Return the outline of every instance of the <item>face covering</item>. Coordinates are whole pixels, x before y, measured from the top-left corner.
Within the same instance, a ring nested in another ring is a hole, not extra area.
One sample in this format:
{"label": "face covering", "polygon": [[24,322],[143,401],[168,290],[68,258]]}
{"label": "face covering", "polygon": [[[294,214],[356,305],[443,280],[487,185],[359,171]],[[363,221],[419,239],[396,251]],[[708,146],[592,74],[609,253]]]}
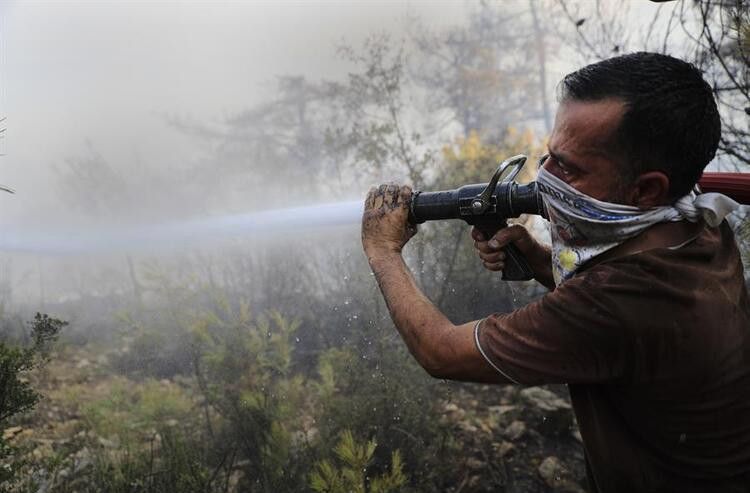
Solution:
{"label": "face covering", "polygon": [[656,207],[646,210],[631,206],[599,201],[580,192],[541,167],[537,179],[537,185],[542,197],[551,226],[552,252],[552,267],[555,284],[559,285],[573,276],[580,267],[593,258],[609,250],[658,223],[685,220],[696,222],[702,219],[711,227],[719,226],[724,217],[740,206],[737,202],[719,193],[696,194],[692,192],[676,201],[673,205]]}

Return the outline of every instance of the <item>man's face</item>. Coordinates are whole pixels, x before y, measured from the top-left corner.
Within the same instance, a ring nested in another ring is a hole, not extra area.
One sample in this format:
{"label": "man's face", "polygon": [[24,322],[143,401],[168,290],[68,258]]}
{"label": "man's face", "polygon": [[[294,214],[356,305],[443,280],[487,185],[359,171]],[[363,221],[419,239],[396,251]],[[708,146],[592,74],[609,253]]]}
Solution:
{"label": "man's face", "polygon": [[601,101],[564,101],[558,109],[552,134],[548,145],[549,156],[544,163],[544,168],[580,192],[602,201],[628,204],[626,183],[622,183],[619,170],[623,163],[613,148],[613,135],[617,129],[625,108],[622,101],[615,99],[609,99]]}

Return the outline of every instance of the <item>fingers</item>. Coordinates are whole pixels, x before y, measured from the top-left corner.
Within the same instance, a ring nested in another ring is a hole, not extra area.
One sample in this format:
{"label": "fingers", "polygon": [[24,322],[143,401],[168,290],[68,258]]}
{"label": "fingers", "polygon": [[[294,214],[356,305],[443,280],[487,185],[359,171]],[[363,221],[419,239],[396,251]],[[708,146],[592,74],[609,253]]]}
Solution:
{"label": "fingers", "polygon": [[521,225],[513,225],[500,229],[489,241],[485,240],[485,236],[476,227],[472,229],[472,237],[474,240],[474,245],[485,268],[491,271],[501,271],[505,268],[506,255],[502,249],[509,244],[515,244],[524,251],[530,247],[532,243],[531,237],[527,230]]}
{"label": "fingers", "polygon": [[377,190],[377,188],[375,187],[371,187],[368,192],[366,197],[365,204],[365,210],[370,210],[372,209],[374,205],[374,201]]}
{"label": "fingers", "polygon": [[386,184],[381,184],[378,188],[375,194],[373,205],[373,208],[380,209],[384,205],[385,195],[388,185]]}
{"label": "fingers", "polygon": [[392,208],[396,205],[397,200],[399,196],[399,186],[393,182],[389,182],[389,183],[385,185],[384,197],[383,198],[384,204]]}
{"label": "fingers", "polygon": [[477,227],[472,227],[471,234],[473,240],[474,238],[475,242],[483,242],[487,241],[483,234],[479,230]]}
{"label": "fingers", "polygon": [[394,209],[399,206],[408,205],[412,197],[412,189],[408,186],[401,186],[394,182],[390,182],[376,187],[371,187],[367,195],[365,202],[365,210],[379,209],[384,206],[390,209]]}
{"label": "fingers", "polygon": [[486,263],[496,263],[505,261],[506,254],[501,250],[499,251],[494,251],[490,253],[479,252],[479,256],[482,261]]}
{"label": "fingers", "polygon": [[397,199],[397,204],[404,204],[408,206],[412,199],[412,189],[408,185],[400,186],[399,193]]}
{"label": "fingers", "polygon": [[500,248],[511,243],[516,243],[523,248],[524,244],[530,242],[530,235],[527,229],[521,225],[512,225],[498,231],[488,243],[491,248]]}
{"label": "fingers", "polygon": [[488,241],[477,241],[473,230],[472,235],[475,239],[475,248],[481,252],[486,253],[496,252],[505,246],[511,243],[516,243],[523,249],[530,240],[530,236],[527,230],[522,225],[512,225],[500,230]]}
{"label": "fingers", "polygon": [[497,271],[502,271],[504,268],[504,262],[500,262],[494,263],[483,262],[484,267],[489,270],[492,271],[499,272]]}

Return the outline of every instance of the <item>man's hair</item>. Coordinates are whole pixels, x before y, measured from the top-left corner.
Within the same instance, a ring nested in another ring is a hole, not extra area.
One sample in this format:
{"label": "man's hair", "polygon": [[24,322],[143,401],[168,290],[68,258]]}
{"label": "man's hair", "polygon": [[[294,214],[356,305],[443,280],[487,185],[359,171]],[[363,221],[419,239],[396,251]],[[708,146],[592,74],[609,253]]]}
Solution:
{"label": "man's hair", "polygon": [[694,65],[673,57],[656,53],[638,52],[608,59],[587,66],[565,76],[561,83],[561,100],[598,101],[610,98],[621,99],[626,104],[625,112],[614,136],[613,143],[632,169],[622,170],[622,179],[630,181],[643,172],[656,170],[664,172],[670,180],[670,198],[675,199],[688,193],[698,181],[706,165],[713,159],[720,139],[721,125],[719,114],[711,88]]}

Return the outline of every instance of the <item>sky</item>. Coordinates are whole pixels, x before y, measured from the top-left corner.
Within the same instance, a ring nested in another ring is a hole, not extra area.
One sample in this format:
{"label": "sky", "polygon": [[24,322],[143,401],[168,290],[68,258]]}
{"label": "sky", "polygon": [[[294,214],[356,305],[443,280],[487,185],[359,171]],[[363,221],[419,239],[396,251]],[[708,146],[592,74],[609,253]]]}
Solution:
{"label": "sky", "polygon": [[17,190],[16,196],[0,195],[1,224],[17,223],[33,216],[30,212],[55,214],[56,202],[55,170],[67,159],[84,154],[88,142],[106,157],[173,165],[190,160],[195,150],[190,141],[165,124],[167,114],[208,121],[238,112],[269,97],[278,75],[304,75],[312,79],[341,77],[347,68],[335,55],[335,46],[345,40],[356,45],[372,32],[383,31],[402,36],[410,15],[416,15],[433,29],[461,21],[470,5],[462,1],[260,1],[238,2],[92,1],[0,1],[0,117],[6,117],[4,138],[0,143],[0,182]]}

